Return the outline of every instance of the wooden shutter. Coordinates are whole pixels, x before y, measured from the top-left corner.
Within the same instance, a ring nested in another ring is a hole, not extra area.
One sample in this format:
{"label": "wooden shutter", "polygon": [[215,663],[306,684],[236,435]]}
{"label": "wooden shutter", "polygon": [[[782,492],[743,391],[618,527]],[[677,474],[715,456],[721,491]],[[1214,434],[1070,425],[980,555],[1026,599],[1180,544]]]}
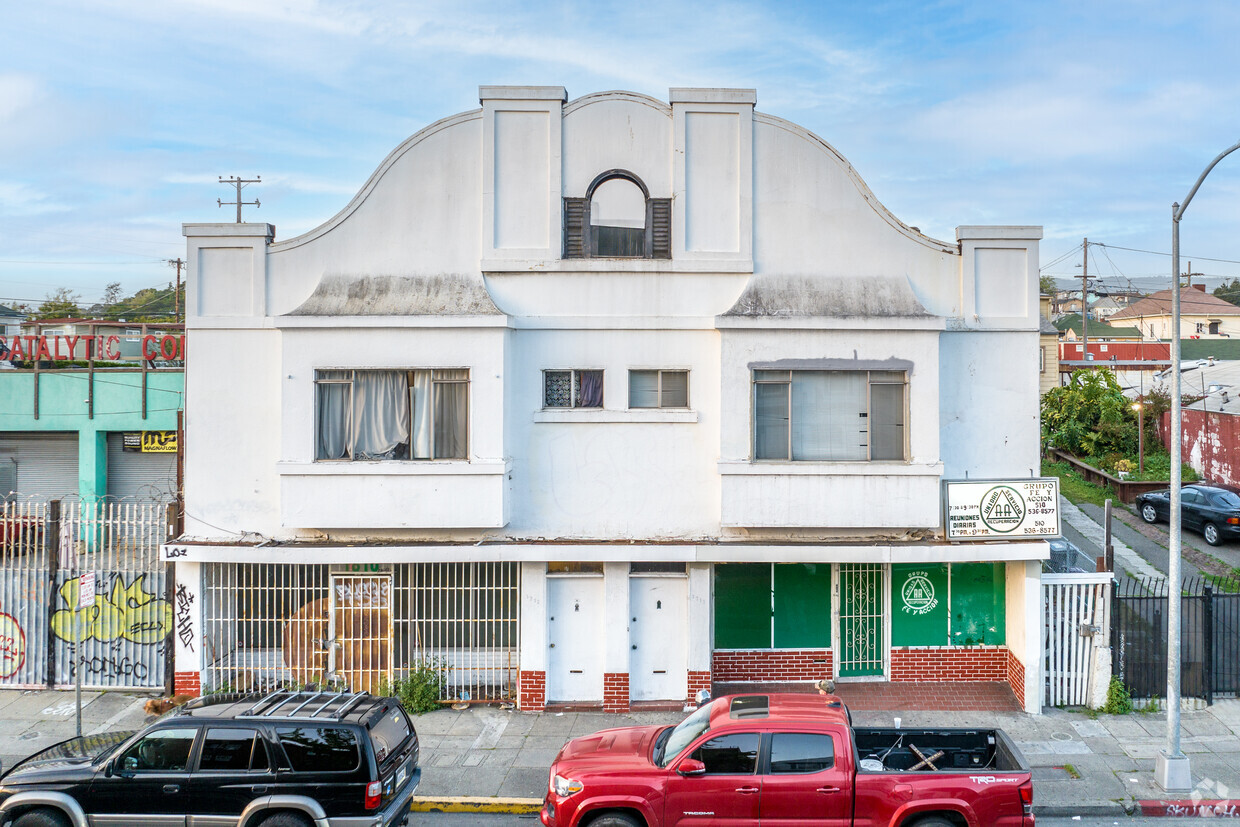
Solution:
{"label": "wooden shutter", "polygon": [[587,245],[586,230],[588,215],[588,199],[564,197],[563,204],[564,237],[563,258],[587,258]]}
{"label": "wooden shutter", "polygon": [[671,199],[653,199],[649,200],[650,244],[650,257],[656,259],[671,259]]}

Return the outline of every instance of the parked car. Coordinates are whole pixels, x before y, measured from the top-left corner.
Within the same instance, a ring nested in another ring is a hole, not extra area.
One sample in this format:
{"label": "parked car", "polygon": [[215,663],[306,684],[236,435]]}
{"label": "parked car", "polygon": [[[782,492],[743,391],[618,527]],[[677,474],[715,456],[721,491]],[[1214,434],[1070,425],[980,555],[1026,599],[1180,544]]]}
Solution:
{"label": "parked car", "polygon": [[[1181,526],[1201,533],[1209,545],[1218,545],[1225,540],[1240,538],[1240,495],[1226,487],[1204,483],[1195,483],[1181,486]],[[1135,502],[1139,514],[1146,523],[1153,523],[1170,520],[1170,489],[1138,495]]]}
{"label": "parked car", "polygon": [[1002,730],[988,729],[853,728],[839,698],[815,694],[726,695],[706,704],[675,727],[646,726],[611,729],[568,741],[550,767],[549,786],[540,815],[544,827],[640,827],[680,827],[687,824],[737,824],[917,825],[921,827],[1033,825],[1031,771],[1017,747]]}
{"label": "parked car", "polygon": [[354,693],[280,691],[265,696],[200,698],[166,714],[141,731],[74,738],[17,763],[0,778],[0,823],[14,827],[65,827],[89,824],[234,824],[240,827],[386,827],[404,824],[420,777],[418,737],[397,699]]}

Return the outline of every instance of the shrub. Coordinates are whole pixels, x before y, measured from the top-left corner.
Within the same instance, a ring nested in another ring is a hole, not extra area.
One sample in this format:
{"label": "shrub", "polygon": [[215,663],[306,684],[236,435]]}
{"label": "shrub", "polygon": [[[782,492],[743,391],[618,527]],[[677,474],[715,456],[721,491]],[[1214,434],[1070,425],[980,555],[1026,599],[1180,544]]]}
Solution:
{"label": "shrub", "polygon": [[1108,689],[1106,701],[1102,708],[1103,712],[1114,715],[1119,715],[1131,713],[1134,707],[1128,690],[1118,676],[1112,676]]}
{"label": "shrub", "polygon": [[382,694],[396,697],[408,713],[418,715],[433,711],[440,708],[439,700],[447,679],[447,663],[442,659],[433,657],[416,661],[411,664],[405,676],[396,678],[390,685],[385,682],[380,690]]}

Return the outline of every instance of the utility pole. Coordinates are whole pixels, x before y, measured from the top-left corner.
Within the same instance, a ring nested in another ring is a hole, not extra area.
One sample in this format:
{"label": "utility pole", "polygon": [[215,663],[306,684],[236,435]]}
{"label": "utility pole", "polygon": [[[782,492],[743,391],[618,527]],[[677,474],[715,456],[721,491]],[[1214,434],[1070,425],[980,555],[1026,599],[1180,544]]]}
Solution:
{"label": "utility pole", "polygon": [[1082,338],[1084,353],[1084,360],[1089,361],[1088,334],[1088,289],[1087,285],[1088,275],[1088,242],[1087,237],[1083,239],[1083,260],[1081,317],[1082,321]]}
{"label": "utility pole", "polygon": [[242,179],[236,176],[231,176],[226,179],[219,175],[219,183],[235,186],[236,192],[236,202],[222,202],[222,200],[217,198],[217,203],[219,207],[226,205],[235,205],[237,209],[236,212],[236,223],[242,223],[242,205],[252,205],[257,208],[262,206],[257,198],[252,202],[242,202],[241,191],[245,185],[253,183],[261,183],[261,176],[258,176],[254,179]]}
{"label": "utility pole", "polygon": [[179,298],[181,287],[181,275],[182,267],[186,266],[186,262],[178,257],[177,259],[167,260],[168,265],[176,267],[176,287],[174,293],[175,322],[180,323],[181,321]]}

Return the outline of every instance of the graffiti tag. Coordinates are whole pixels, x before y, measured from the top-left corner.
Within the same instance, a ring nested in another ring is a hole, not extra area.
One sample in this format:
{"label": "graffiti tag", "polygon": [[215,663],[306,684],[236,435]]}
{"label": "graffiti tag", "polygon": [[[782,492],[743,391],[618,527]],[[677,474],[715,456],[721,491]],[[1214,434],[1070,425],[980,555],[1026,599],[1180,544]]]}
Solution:
{"label": "graffiti tag", "polygon": [[26,640],[24,631],[16,619],[8,614],[0,613],[0,678],[9,678],[18,672],[24,664],[26,655]]}
{"label": "graffiti tag", "polygon": [[[51,621],[54,634],[60,639],[69,642],[77,639],[77,622],[82,622],[82,639],[109,642],[121,638],[137,644],[154,644],[160,642],[172,627],[172,607],[168,602],[145,590],[144,585],[146,574],[137,577],[126,586],[122,576],[115,576],[110,593],[96,595],[92,605],[82,609],[63,609],[54,613]],[[75,607],[78,603],[78,581],[74,579],[66,582],[58,591],[66,606]]]}
{"label": "graffiti tag", "polygon": [[181,644],[194,652],[193,608],[194,595],[189,592],[184,584],[178,584],[176,592],[176,631]]}

